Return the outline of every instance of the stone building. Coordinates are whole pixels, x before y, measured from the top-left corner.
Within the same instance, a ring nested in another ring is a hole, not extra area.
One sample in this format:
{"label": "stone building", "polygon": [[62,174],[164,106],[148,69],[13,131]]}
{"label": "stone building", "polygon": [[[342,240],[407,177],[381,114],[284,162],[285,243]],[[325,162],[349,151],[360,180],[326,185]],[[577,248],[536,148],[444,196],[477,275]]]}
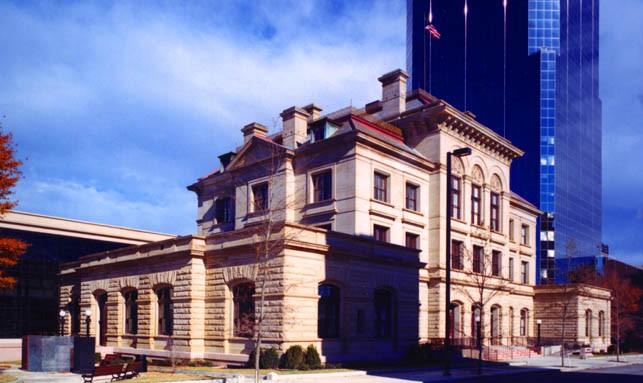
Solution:
{"label": "stone building", "polygon": [[[534,333],[533,302],[536,259],[536,221],[540,211],[510,190],[510,162],[524,153],[508,141],[476,121],[472,113],[460,111],[420,89],[406,93],[406,72],[397,70],[381,76],[382,98],[359,109],[349,107],[324,115],[315,103],[282,111],[283,130],[270,134],[262,124],[252,123],[242,129],[244,144],[220,157],[220,167],[187,187],[196,193],[198,203],[197,234],[129,248],[94,254],[66,265],[62,271],[61,304],[66,304],[77,291],[81,307],[100,313],[91,330],[100,343],[115,350],[167,357],[202,358],[231,362],[243,361],[252,347],[252,337],[260,333],[264,343],[284,350],[294,344],[314,344],[327,361],[400,357],[412,343],[432,341],[445,336],[446,218],[452,216],[452,337],[465,339],[474,336],[479,322],[487,339],[498,345],[521,344]],[[472,148],[472,155],[453,159],[453,208],[446,209],[446,153],[464,147]]]}
{"label": "stone building", "polygon": [[541,323],[541,335],[545,344],[559,344],[564,343],[570,346],[590,346],[594,352],[606,352],[611,342],[611,316],[610,303],[611,294],[608,289],[582,284],[566,284],[564,285],[543,285],[534,287],[536,294],[534,299],[535,319]]}

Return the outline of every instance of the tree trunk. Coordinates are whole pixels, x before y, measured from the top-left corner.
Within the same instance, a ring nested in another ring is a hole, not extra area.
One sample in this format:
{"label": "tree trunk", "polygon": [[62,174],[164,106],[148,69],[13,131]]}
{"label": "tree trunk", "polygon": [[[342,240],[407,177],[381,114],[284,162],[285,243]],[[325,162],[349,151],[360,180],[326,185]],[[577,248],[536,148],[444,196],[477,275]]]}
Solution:
{"label": "tree trunk", "polygon": [[255,383],[259,383],[260,367],[260,356],[262,337],[262,324],[264,317],[265,288],[266,280],[267,269],[266,265],[263,265],[261,278],[262,278],[260,286],[261,286],[260,300],[259,315],[259,319],[255,330],[256,336],[255,358],[254,362],[255,374]]}

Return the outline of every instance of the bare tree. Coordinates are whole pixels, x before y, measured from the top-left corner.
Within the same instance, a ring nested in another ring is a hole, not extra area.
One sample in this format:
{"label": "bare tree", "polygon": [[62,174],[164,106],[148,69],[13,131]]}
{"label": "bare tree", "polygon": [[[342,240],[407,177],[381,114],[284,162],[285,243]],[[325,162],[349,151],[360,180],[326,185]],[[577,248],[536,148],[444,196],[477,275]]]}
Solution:
{"label": "bare tree", "polygon": [[250,209],[249,220],[246,224],[247,234],[250,238],[256,264],[255,290],[250,293],[258,296],[258,305],[251,314],[240,317],[238,325],[241,331],[252,336],[253,341],[255,378],[255,382],[259,382],[261,346],[265,336],[266,308],[266,293],[270,279],[270,271],[275,267],[274,263],[282,252],[287,242],[297,236],[299,230],[286,225],[288,212],[295,207],[293,189],[294,178],[287,175],[292,172],[292,163],[288,159],[288,149],[273,142],[266,142],[264,147],[270,148],[265,158],[253,166],[253,176],[257,176],[259,182],[245,188],[247,192],[243,198],[247,200]]}
{"label": "bare tree", "polygon": [[454,261],[461,263],[454,265],[455,270],[462,269],[465,276],[464,280],[458,280],[454,283],[455,289],[468,298],[473,305],[479,309],[479,315],[480,319],[477,345],[478,347],[478,373],[482,374],[482,351],[485,321],[484,322],[485,309],[494,298],[506,292],[506,288],[510,281],[502,277],[501,258],[502,260],[501,252],[493,250],[488,239],[484,246],[480,246],[474,245],[472,249],[461,249],[462,259]]}

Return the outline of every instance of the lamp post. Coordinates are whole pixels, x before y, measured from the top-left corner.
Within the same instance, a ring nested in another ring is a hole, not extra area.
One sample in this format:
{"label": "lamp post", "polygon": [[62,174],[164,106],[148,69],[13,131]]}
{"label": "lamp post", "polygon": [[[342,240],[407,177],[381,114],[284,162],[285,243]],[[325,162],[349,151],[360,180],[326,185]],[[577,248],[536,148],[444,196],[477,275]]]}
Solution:
{"label": "lamp post", "polygon": [[537,324],[537,347],[540,347],[541,345],[541,326],[542,322],[539,318],[536,322]]}
{"label": "lamp post", "polygon": [[64,309],[60,309],[59,313],[59,317],[60,327],[59,335],[62,336],[64,335],[64,325],[65,317],[67,313]]}
{"label": "lamp post", "polygon": [[466,147],[457,149],[452,152],[447,152],[447,203],[446,226],[446,275],[445,312],[445,326],[444,349],[444,355],[445,363],[443,376],[450,376],[450,339],[451,325],[450,321],[451,299],[451,242],[451,232],[452,196],[452,156],[461,157],[466,156],[471,154],[471,148]]}
{"label": "lamp post", "polygon": [[92,313],[91,309],[86,309],[85,311],[86,319],[85,317],[86,327],[86,336],[89,337],[90,335],[90,331],[91,317]]}
{"label": "lamp post", "polygon": [[482,339],[481,322],[481,318],[479,314],[476,314],[475,318],[477,338],[477,347],[479,352],[478,363],[478,375],[482,374]]}

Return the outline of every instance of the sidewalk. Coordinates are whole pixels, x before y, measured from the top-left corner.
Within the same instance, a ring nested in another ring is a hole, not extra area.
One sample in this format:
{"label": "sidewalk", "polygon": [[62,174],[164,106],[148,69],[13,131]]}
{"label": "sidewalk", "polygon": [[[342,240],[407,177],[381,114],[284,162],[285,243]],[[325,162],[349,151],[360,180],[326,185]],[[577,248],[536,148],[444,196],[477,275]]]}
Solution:
{"label": "sidewalk", "polygon": [[[452,376],[444,376],[441,368],[419,369],[393,369],[373,371],[357,371],[341,373],[299,374],[293,375],[279,375],[273,381],[297,383],[343,383],[349,381],[353,383],[403,383],[444,382],[455,381],[478,376],[475,367],[468,366],[451,368]],[[545,372],[551,369],[558,369],[564,371],[574,371],[622,366],[636,364],[643,364],[643,355],[629,355],[621,357],[621,362],[616,362],[615,356],[602,356],[590,357],[586,359],[572,358],[565,358],[566,367],[560,368],[560,357],[551,356],[514,360],[507,364],[500,364],[486,365],[483,369],[483,376],[493,376]],[[69,373],[42,373],[22,371],[15,364],[11,369],[0,370],[6,374],[16,376],[19,382],[33,383],[40,382],[65,383],[79,383],[83,381],[80,375]],[[238,377],[235,381],[248,383],[253,381],[251,376]],[[210,381],[197,381],[201,383]]]}

